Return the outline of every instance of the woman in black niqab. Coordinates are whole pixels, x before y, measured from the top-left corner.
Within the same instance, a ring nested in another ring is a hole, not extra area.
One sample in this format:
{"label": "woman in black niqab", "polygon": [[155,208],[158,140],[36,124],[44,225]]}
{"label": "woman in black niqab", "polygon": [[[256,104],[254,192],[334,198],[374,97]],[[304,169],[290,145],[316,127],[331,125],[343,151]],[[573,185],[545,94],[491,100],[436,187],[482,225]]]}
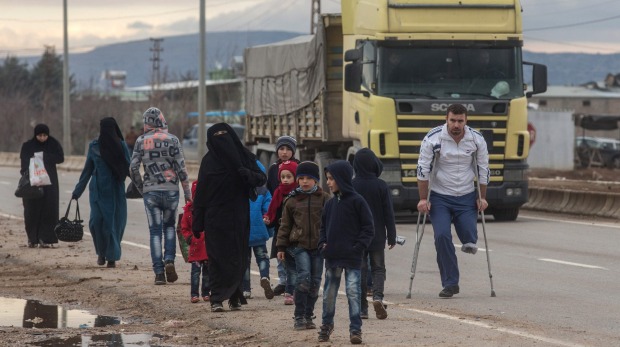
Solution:
{"label": "woman in black niqab", "polygon": [[101,154],[103,159],[109,167],[115,179],[124,182],[125,178],[129,176],[129,166],[125,159],[125,153],[123,147],[122,141],[124,141],[122,133],[116,121],[113,117],[107,117],[100,120],[100,132],[98,140]]}
{"label": "woman in black niqab", "polygon": [[193,223],[192,228],[195,234],[205,231],[205,239],[209,261],[209,276],[211,292],[210,298],[213,311],[221,311],[223,300],[229,300],[229,305],[232,310],[240,309],[240,304],[247,304],[242,294],[241,286],[248,259],[249,225],[249,202],[252,196],[255,200],[255,188],[266,183],[266,176],[258,166],[254,155],[245,148],[232,128],[227,123],[219,123],[210,127],[207,133],[207,153],[202,159],[198,176],[198,182],[194,198]]}

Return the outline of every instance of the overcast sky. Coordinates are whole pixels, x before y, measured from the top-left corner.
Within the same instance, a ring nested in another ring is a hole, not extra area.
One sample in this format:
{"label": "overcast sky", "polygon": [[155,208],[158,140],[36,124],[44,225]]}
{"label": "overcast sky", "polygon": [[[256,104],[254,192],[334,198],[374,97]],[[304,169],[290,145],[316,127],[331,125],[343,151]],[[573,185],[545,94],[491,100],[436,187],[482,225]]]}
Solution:
{"label": "overcast sky", "polygon": [[[72,51],[83,51],[99,45],[198,32],[199,0],[68,0],[69,46]],[[525,43],[525,49],[538,52],[557,52],[620,53],[620,0],[522,0]],[[0,0],[0,55],[40,55],[46,45],[55,46],[58,53],[62,53],[63,17],[63,0]],[[207,31],[279,30],[309,33],[310,27],[311,0],[207,0]],[[322,13],[340,12],[340,0],[322,0]]]}

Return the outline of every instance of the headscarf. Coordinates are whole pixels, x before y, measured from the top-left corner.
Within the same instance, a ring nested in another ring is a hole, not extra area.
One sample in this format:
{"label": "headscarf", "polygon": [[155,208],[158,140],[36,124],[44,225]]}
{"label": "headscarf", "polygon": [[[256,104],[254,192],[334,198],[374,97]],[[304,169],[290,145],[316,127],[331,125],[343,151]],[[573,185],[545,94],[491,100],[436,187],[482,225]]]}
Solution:
{"label": "headscarf", "polygon": [[143,124],[144,122],[143,129],[144,133],[154,130],[164,132],[168,132],[168,128],[167,123],[162,112],[157,107],[151,107],[145,111],[143,115]]}
{"label": "headscarf", "polygon": [[37,135],[41,134],[45,134],[49,136],[50,131],[48,126],[44,124],[37,124],[34,129],[34,137],[35,139]]}
{"label": "headscarf", "polygon": [[277,215],[277,211],[280,207],[286,196],[298,186],[295,178],[291,184],[283,184],[281,181],[281,171],[287,170],[291,172],[294,178],[296,175],[296,171],[298,166],[297,162],[291,160],[280,163],[278,169],[278,181],[280,182],[278,186],[274,191],[270,204],[268,208],[268,212],[263,216],[268,218],[271,224],[274,221]]}
{"label": "headscarf", "polygon": [[217,123],[207,129],[207,140],[206,144],[209,151],[223,163],[227,170],[236,174],[240,168],[244,167],[249,169],[252,168],[255,161],[254,155],[244,147],[233,128],[228,123]]}
{"label": "headscarf", "polygon": [[100,120],[100,132],[98,140],[101,156],[110,169],[114,177],[118,181],[124,181],[125,177],[129,176],[129,163],[127,163],[122,141],[123,141],[123,136],[118,125],[113,117],[107,117]]}

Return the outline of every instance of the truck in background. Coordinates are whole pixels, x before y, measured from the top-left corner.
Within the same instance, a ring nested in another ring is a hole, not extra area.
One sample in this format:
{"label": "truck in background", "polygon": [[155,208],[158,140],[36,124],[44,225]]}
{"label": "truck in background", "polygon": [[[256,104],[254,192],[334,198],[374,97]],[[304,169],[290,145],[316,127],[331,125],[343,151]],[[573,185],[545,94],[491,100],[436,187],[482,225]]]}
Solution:
{"label": "truck in background", "polygon": [[[317,33],[274,44],[249,48],[245,50],[246,141],[265,165],[275,161],[274,142],[281,135],[292,135],[298,140],[298,159],[315,161],[323,167],[336,157],[352,161],[357,150],[363,147],[371,148],[384,163],[382,178],[391,188],[395,211],[414,211],[419,200],[416,178],[417,159],[422,139],[429,130],[444,123],[446,107],[453,103],[462,103],[468,110],[468,125],[480,131],[487,141],[490,157],[491,181],[487,189],[488,211],[497,220],[514,220],[528,198],[527,163],[530,141],[527,125],[527,97],[546,90],[546,66],[522,61],[521,7],[518,0],[441,0],[432,2],[415,0],[342,0],[342,14],[324,14]],[[528,87],[523,78],[524,65],[530,66],[532,85]]]}

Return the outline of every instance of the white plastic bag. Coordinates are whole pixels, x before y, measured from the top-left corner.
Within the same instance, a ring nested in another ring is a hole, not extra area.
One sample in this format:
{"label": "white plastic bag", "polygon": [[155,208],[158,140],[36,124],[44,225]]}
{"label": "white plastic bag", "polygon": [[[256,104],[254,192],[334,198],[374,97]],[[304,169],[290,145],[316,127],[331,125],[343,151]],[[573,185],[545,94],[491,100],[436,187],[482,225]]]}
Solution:
{"label": "white plastic bag", "polygon": [[35,152],[33,157],[30,158],[29,171],[29,177],[31,186],[42,186],[51,185],[51,181],[49,176],[45,168],[43,158],[43,152]]}

